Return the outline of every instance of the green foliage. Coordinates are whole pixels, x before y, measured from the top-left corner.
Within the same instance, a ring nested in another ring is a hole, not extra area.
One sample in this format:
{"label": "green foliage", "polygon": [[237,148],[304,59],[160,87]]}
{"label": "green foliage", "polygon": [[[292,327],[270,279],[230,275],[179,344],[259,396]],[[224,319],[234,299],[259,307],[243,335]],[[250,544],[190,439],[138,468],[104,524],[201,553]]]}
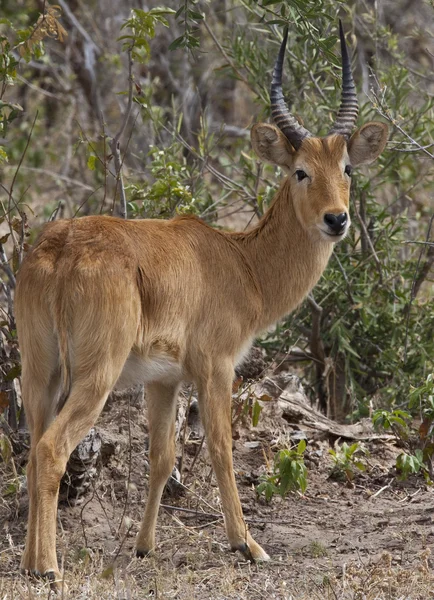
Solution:
{"label": "green foliage", "polygon": [[345,441],[339,446],[336,444],[334,449],[328,449],[334,463],[334,466],[330,475],[332,479],[346,480],[350,482],[354,479],[355,474],[359,471],[366,471],[366,466],[361,457],[366,454],[366,450],[360,446],[360,442],[356,442],[349,446]]}
{"label": "green foliage", "polygon": [[151,161],[149,171],[153,179],[152,184],[146,181],[143,185],[131,184],[125,187],[128,195],[129,208],[133,216],[150,216],[158,218],[169,218],[177,214],[197,214],[199,205],[203,207],[203,203],[198,201],[192,190],[192,177],[191,170],[182,155],[182,147],[177,141],[162,149],[155,146],[150,149],[149,154]]}
{"label": "green foliage", "polygon": [[178,48],[186,48],[191,50],[199,47],[200,43],[198,31],[198,23],[204,19],[204,15],[195,8],[199,4],[199,0],[183,0],[176,12],[175,17],[184,28],[183,34],[175,39],[169,46],[169,50],[174,50]]}
{"label": "green foliage", "polygon": [[306,447],[306,441],[301,439],[297,446],[291,449],[282,449],[276,454],[272,474],[268,476],[264,476],[262,482],[255,488],[258,496],[264,494],[267,501],[271,500],[274,494],[278,494],[283,498],[291,491],[299,491],[303,494],[307,487],[307,470],[304,461],[304,454]]}
{"label": "green foliage", "polygon": [[260,415],[262,411],[262,407],[256,399],[253,404],[252,413],[252,425],[253,427],[257,427],[259,420]]}
{"label": "green foliage", "polygon": [[414,455],[410,455],[406,453],[399,454],[396,460],[396,467],[401,476],[402,479],[407,479],[409,475],[413,474],[417,474],[421,471],[425,474],[427,470],[423,458],[423,453],[420,449],[416,449]]}
{"label": "green foliage", "polygon": [[[134,9],[122,27],[123,50],[131,50],[135,60],[149,63],[135,80],[135,107],[141,108],[129,146],[123,139],[124,178],[131,217],[170,217],[177,214],[195,214],[213,223],[226,211],[250,211],[250,215],[261,217],[277,188],[275,168],[259,166],[243,127],[269,116],[269,87],[272,68],[285,25],[290,28],[284,75],[284,92],[294,111],[314,134],[325,134],[333,121],[340,101],[340,60],[337,39],[337,17],[342,16],[352,52],[354,48],[353,23],[366,51],[355,64],[363,63],[368,55],[373,72],[371,98],[361,106],[360,123],[383,117],[401,129],[391,127],[391,142],[379,161],[353,176],[350,235],[336,249],[324,276],[313,293],[322,310],[320,335],[326,358],[318,369],[318,356],[304,365],[313,399],[320,398],[323,407],[330,404],[334,379],[342,362],[345,413],[355,418],[368,414],[371,405],[386,411],[377,422],[404,435],[407,410],[414,411],[419,403],[427,439],[419,437],[428,449],[428,439],[432,437],[433,393],[416,387],[433,368],[434,344],[434,311],[426,309],[433,293],[426,286],[410,304],[416,263],[421,247],[402,242],[424,240],[434,171],[434,161],[429,154],[434,121],[433,99],[428,86],[410,65],[399,35],[377,19],[371,6],[331,0],[296,0],[289,2],[242,0],[235,9],[217,15],[204,3],[187,0],[176,3],[175,8]],[[61,39],[57,11],[51,12],[51,21],[20,9],[11,21],[0,20],[0,138],[8,137],[7,153],[0,146],[0,159],[18,166],[30,132],[29,108],[24,116],[17,95],[17,73],[29,58],[39,58],[48,38]],[[89,213],[109,210],[110,152],[103,146],[109,130],[116,131],[112,112],[104,106],[107,132],[85,120],[89,138],[64,169],[73,181],[84,179],[88,189],[69,185],[64,194],[73,215],[83,206]],[[273,357],[278,352],[285,356],[296,346],[310,355],[312,308],[307,302],[262,342]],[[49,130],[41,126],[34,149],[32,143],[26,156],[27,166],[56,170],[64,150],[58,143],[63,122]],[[182,52],[170,53],[169,77],[149,59],[158,25],[167,26],[179,27],[171,48],[203,49],[199,62]],[[49,94],[61,96],[61,113],[66,116],[71,106],[67,97],[83,99],[84,95],[64,94],[67,88],[78,90],[77,75],[67,69],[66,86],[57,88],[48,70],[29,70],[26,77]],[[182,95],[186,81],[195,94],[208,77],[204,98],[214,84],[234,84],[229,96],[212,97],[212,105],[194,116],[190,101]],[[15,183],[16,206],[11,200],[11,212],[31,201],[39,191],[29,187],[21,173]],[[117,69],[125,82],[115,47],[98,57],[98,65]],[[49,43],[41,65],[66,68],[66,56],[49,54]],[[229,119],[245,115],[239,96],[248,95],[247,107],[255,106],[242,123]],[[232,138],[225,133],[224,122],[233,123],[241,130]],[[51,189],[44,214],[50,214],[57,204]],[[40,120],[50,114],[39,95]],[[202,21],[206,12],[207,24],[218,43],[209,36]],[[357,86],[362,97],[360,72],[356,71]],[[64,136],[77,140],[77,130]],[[110,96],[106,80],[102,96]],[[229,109],[240,101],[237,114]],[[405,409],[403,413],[395,412],[397,406]]]}
{"label": "green foliage", "polygon": [[243,385],[243,380],[240,378],[233,382],[233,392],[238,394],[237,395],[232,404],[232,429],[235,430],[237,423],[242,420],[250,422],[253,427],[257,427],[263,407],[258,400],[265,402],[271,400],[271,397],[264,395],[257,397],[254,390],[252,394],[252,382],[250,382],[246,385]]}
{"label": "green foliage", "polygon": [[425,383],[420,386],[413,389],[410,394],[409,403],[410,408],[414,410],[419,409],[423,418],[434,422],[434,374],[430,373],[427,377]]}
{"label": "green foliage", "polygon": [[141,63],[146,63],[149,59],[151,51],[150,49],[149,40],[155,38],[156,29],[157,23],[169,28],[169,24],[166,18],[167,15],[175,14],[175,10],[168,8],[154,8],[149,11],[145,11],[141,9],[132,9],[130,18],[125,21],[120,30],[128,29],[131,31],[118,39],[123,42],[123,51],[131,50],[132,58]]}
{"label": "green foliage", "polygon": [[[414,209],[418,198],[428,196],[433,184],[434,158],[426,158],[424,176],[420,170],[421,148],[431,143],[429,132],[434,128],[434,99],[407,66],[404,54],[399,49],[399,38],[386,27],[376,34],[388,58],[374,65],[379,83],[372,93],[372,102],[361,106],[360,123],[384,117],[402,127],[402,131],[391,130],[389,148],[375,164],[353,175],[351,211],[352,226],[346,239],[336,247],[325,274],[313,292],[316,302],[321,308],[321,342],[327,359],[318,367],[319,356],[305,366],[313,401],[320,398],[322,407],[339,406],[342,412],[332,415],[338,418],[368,416],[370,403],[393,410],[396,405],[407,406],[412,386],[434,367],[434,312],[424,308],[433,291],[423,291],[410,303],[414,279],[421,275],[415,271],[420,246],[403,245],[409,239],[422,240],[426,235],[427,211]],[[290,4],[246,2],[251,11],[264,16],[263,25],[255,25],[253,29],[265,36],[270,22],[279,26],[290,20],[290,34],[284,84],[290,90],[287,97],[294,102],[294,113],[300,112],[306,126],[314,133],[324,133],[335,115],[332,108],[337,105],[340,84],[336,67],[335,26],[337,5],[327,2],[300,2]],[[291,314],[263,343],[272,356],[280,348],[283,355],[295,346],[311,353],[312,306],[306,301],[295,314]],[[237,46],[237,53],[248,66],[247,78],[251,83],[250,70],[258,81],[265,81],[258,73],[265,68],[259,51],[254,67],[254,50],[250,50],[245,36]],[[321,73],[318,85],[324,93],[324,99],[319,96],[312,78]],[[335,382],[339,379],[342,397],[335,396]],[[282,331],[287,332],[286,343],[282,349]],[[320,13],[310,19],[310,10]],[[368,14],[363,17],[370,20],[374,15]],[[261,90],[261,98],[268,92]]]}
{"label": "green foliage", "polygon": [[386,431],[390,430],[400,439],[408,439],[409,433],[409,427],[408,423],[411,418],[411,414],[406,411],[398,409],[391,411],[380,409],[375,411],[374,412],[372,418],[375,429],[383,429]]}
{"label": "green foliage", "polygon": [[[8,88],[14,85],[17,75],[17,71],[18,61],[13,54],[14,48],[5,35],[0,35],[0,46],[1,50],[0,55],[0,137],[6,137],[9,125],[17,118],[22,110],[22,107],[18,104],[5,101],[3,99]],[[8,160],[6,150],[0,146],[0,162]],[[12,26],[5,18],[0,21],[10,27]]]}
{"label": "green foliage", "polygon": [[[48,37],[63,42],[67,34],[59,21],[60,14],[59,7],[47,4],[44,8],[44,12],[40,14],[35,22],[24,28],[18,28],[10,19],[0,18],[0,138],[7,138],[9,126],[22,114],[23,107],[18,103],[5,100],[6,92],[17,83],[18,69],[22,58],[28,63],[32,58],[39,59],[44,55],[44,40]],[[4,147],[0,146],[0,162],[8,162],[8,155]]]}
{"label": "green foliage", "polygon": [[408,475],[422,473],[429,484],[434,477],[433,469],[434,445],[434,390],[433,373],[427,376],[425,383],[411,391],[409,402],[409,409],[418,413],[420,423],[417,427],[412,416],[409,412],[398,410],[391,411],[383,410],[376,410],[373,415],[373,422],[376,429],[383,429],[392,431],[400,444],[406,451],[397,456],[396,465],[397,470],[404,480]]}

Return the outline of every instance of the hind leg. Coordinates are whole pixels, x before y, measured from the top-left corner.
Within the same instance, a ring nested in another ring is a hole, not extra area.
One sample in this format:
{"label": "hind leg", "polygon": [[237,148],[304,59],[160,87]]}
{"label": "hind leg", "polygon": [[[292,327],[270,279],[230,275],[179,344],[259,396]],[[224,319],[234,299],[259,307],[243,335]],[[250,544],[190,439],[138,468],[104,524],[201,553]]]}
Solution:
{"label": "hind leg", "polygon": [[22,572],[34,572],[36,563],[37,541],[37,524],[38,512],[37,508],[38,502],[36,489],[37,471],[36,447],[45,430],[47,421],[51,420],[52,414],[43,412],[44,407],[51,408],[52,404],[50,401],[48,406],[43,403],[47,400],[51,400],[56,393],[58,382],[54,380],[52,384],[47,388],[33,384],[33,390],[32,399],[36,405],[40,407],[41,411],[32,411],[28,410],[26,414],[31,435],[31,447],[26,471],[29,502],[28,522],[25,548],[21,562],[21,568]]}
{"label": "hind leg", "polygon": [[167,480],[171,473],[175,463],[175,428],[176,406],[179,385],[166,385],[154,383],[148,386],[147,391],[148,420],[150,444],[149,454],[150,458],[150,469],[149,490],[144,517],[141,526],[136,543],[136,552],[139,557],[143,557],[155,548],[155,529],[161,497]]}
{"label": "hind leg", "polygon": [[[118,379],[127,359],[135,338],[137,325],[126,310],[124,314],[125,322],[123,327],[113,327],[103,336],[89,335],[90,328],[85,322],[73,336],[74,344],[70,392],[63,407],[44,433],[38,443],[36,449],[37,493],[37,548],[36,569],[41,575],[58,582],[61,578],[58,567],[56,552],[56,528],[59,485],[66,468],[67,462],[72,451],[95,423],[104,405],[109,393]],[[103,331],[102,326],[96,331]]]}
{"label": "hind leg", "polygon": [[21,562],[21,572],[33,573],[36,567],[38,510],[37,485],[37,462],[36,451],[37,445],[47,427],[53,418],[55,410],[55,403],[60,381],[58,372],[56,372],[56,359],[54,353],[47,352],[45,356],[39,352],[37,369],[23,358],[22,392],[23,404],[27,419],[31,440],[30,454],[26,471],[29,502],[28,522],[25,548]]}
{"label": "hind leg", "polygon": [[58,567],[56,551],[56,528],[58,495],[60,481],[66,469],[67,462],[72,451],[83,438],[96,421],[103,407],[114,381],[110,381],[103,387],[89,385],[89,382],[74,381],[68,400],[62,410],[43,435],[36,448],[37,508],[37,536],[36,571],[43,576],[53,580],[61,579]]}

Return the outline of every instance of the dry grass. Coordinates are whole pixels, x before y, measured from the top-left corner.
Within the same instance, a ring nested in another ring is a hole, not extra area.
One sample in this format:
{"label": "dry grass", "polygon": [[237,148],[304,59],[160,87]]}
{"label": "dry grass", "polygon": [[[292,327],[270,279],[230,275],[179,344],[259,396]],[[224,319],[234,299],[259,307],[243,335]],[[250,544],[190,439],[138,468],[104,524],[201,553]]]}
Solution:
{"label": "dry grass", "polygon": [[[13,547],[11,537],[9,552],[4,549],[0,555],[0,571],[11,575],[0,578],[0,600],[51,598],[85,600],[130,600],[150,598],[190,600],[258,600],[262,599],[303,600],[434,600],[434,575],[429,566],[430,550],[426,548],[410,566],[394,565],[392,555],[385,551],[376,562],[356,561],[336,567],[329,558],[322,557],[300,571],[301,556],[293,555],[263,564],[252,564],[240,561],[207,531],[176,524],[176,518],[165,530],[161,537],[165,540],[160,546],[156,555],[144,560],[130,559],[133,539],[129,539],[122,551],[114,549],[111,556],[104,552],[75,551],[65,555],[67,587],[56,596],[51,592],[48,583],[33,581],[16,575],[19,556],[22,549]],[[75,534],[67,537],[72,547],[77,548]],[[63,533],[60,545],[65,549],[67,542]],[[217,539],[223,539],[223,529],[219,528]],[[109,562],[116,555],[115,563]]]}
{"label": "dry grass", "polygon": [[[315,579],[308,573],[304,582],[292,581],[290,564],[252,565],[245,563],[234,564],[228,559],[222,564],[211,566],[197,570],[194,563],[179,566],[163,564],[159,559],[152,558],[144,562],[135,559],[122,568],[100,570],[101,565],[80,563],[67,577],[69,590],[58,593],[60,598],[83,600],[127,600],[153,598],[188,600],[222,599],[253,600],[265,599],[298,600],[429,600],[434,599],[434,576],[427,567],[426,556],[420,557],[420,562],[411,569],[391,566],[389,556],[386,552],[379,563],[366,566],[354,563],[345,566],[339,579],[331,572],[318,572]],[[5,600],[44,598],[54,597],[47,584],[37,583],[11,577],[0,579],[0,599]]]}

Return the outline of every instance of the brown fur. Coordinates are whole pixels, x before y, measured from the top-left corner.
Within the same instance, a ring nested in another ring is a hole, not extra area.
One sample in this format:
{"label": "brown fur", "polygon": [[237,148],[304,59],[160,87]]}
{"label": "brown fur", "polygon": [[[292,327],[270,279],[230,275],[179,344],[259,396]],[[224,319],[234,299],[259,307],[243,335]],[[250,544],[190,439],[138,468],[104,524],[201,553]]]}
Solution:
{"label": "brown fur", "polygon": [[[296,153],[276,127],[260,124],[252,132],[253,144],[261,158],[280,164],[288,174],[266,215],[254,229],[246,233],[222,233],[193,218],[132,221],[100,216],[48,223],[20,270],[16,293],[16,317],[23,364],[23,400],[31,433],[31,450],[27,474],[30,503],[26,548],[22,560],[22,569],[59,578],[55,543],[58,488],[70,454],[97,419],[112,387],[147,380],[151,468],[148,500],[136,547],[140,555],[150,551],[155,547],[155,527],[161,493],[175,462],[174,431],[177,393],[182,380],[193,381],[197,386],[208,445],[221,496],[230,546],[259,561],[269,557],[251,537],[244,522],[233,473],[231,443],[231,387],[234,367],[256,334],[293,309],[302,301],[323,273],[335,242],[322,233],[324,214],[348,212],[350,181],[343,171],[351,156],[343,137],[307,138]],[[372,124],[371,136],[357,136],[357,155],[372,161],[385,146],[377,141],[380,134],[385,139],[384,126]],[[301,167],[309,174],[309,180],[298,182],[294,172]],[[376,130],[375,149],[371,151],[369,142]]]}

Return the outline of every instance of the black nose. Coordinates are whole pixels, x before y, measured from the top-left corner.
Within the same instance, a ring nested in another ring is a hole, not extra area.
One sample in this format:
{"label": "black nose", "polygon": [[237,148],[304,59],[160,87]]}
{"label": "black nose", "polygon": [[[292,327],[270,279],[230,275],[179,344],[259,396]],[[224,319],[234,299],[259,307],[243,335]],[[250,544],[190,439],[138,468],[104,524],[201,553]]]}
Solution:
{"label": "black nose", "polygon": [[347,218],[347,213],[342,213],[338,215],[333,214],[329,213],[324,215],[324,221],[327,226],[331,230],[336,234],[341,233],[345,226],[347,222],[348,216]]}

